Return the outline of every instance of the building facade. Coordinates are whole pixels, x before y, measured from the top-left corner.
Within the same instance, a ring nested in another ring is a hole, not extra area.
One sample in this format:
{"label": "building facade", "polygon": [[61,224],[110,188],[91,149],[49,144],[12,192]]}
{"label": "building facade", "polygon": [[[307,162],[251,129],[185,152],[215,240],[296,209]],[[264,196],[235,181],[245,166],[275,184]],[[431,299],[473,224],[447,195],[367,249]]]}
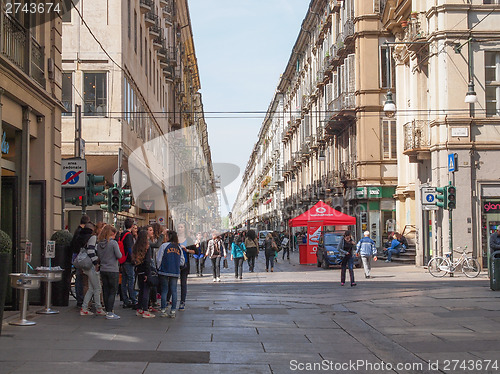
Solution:
{"label": "building facade", "polygon": [[368,230],[379,246],[389,231],[405,229],[396,222],[394,194],[397,180],[397,163],[395,121],[385,117],[382,110],[386,89],[394,86],[392,61],[389,50],[384,43],[394,37],[381,27],[381,1],[336,1],[316,0],[311,2],[286,68],[278,84],[277,91],[260,133],[258,142],[248,164],[233,215],[234,224],[263,222],[267,225],[274,220],[280,224],[271,229],[285,229],[288,220],[302,213],[321,199],[329,203],[339,211],[358,217],[357,232]]}
{"label": "building facade", "polygon": [[[1,229],[11,237],[13,244],[12,272],[24,271],[24,252],[29,241],[32,249],[32,266],[38,266],[42,264],[46,240],[50,238],[53,232],[61,227],[61,194],[60,190],[61,166],[61,88],[62,82],[61,59],[61,18],[59,13],[42,14],[31,14],[14,9],[11,1],[0,1],[0,131],[2,135],[0,160],[1,168]],[[40,293],[35,292],[29,297],[34,301],[40,301]],[[14,293],[7,298],[6,304],[15,304]]]}
{"label": "building facade", "polygon": [[[206,123],[204,119],[199,76],[187,0],[110,0],[105,7],[99,0],[88,0],[78,3],[63,24],[63,102],[67,110],[63,117],[62,153],[65,158],[74,156],[75,104],[82,105],[82,136],[85,141],[85,154],[88,172],[105,176],[108,186],[113,184],[113,172],[117,169],[120,148],[123,152],[122,165],[129,178],[126,186],[132,189],[133,201],[131,210],[119,214],[119,220],[131,216],[142,224],[155,221],[172,227],[174,218],[201,229],[203,225],[198,213],[209,211],[214,204],[215,185]],[[81,213],[79,208],[69,206],[66,215],[70,228],[75,227]],[[93,219],[111,221],[111,217],[95,206],[87,208]],[[103,12],[93,12],[100,7]]]}

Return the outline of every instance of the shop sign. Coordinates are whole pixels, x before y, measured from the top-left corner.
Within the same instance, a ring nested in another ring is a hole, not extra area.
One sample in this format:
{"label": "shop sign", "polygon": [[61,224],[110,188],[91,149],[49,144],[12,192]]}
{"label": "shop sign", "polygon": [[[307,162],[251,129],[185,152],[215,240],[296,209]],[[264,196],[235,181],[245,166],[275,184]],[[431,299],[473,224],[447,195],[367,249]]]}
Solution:
{"label": "shop sign", "polygon": [[381,191],[380,187],[368,187],[368,197],[371,198],[381,198]]}
{"label": "shop sign", "polygon": [[363,199],[367,198],[367,188],[365,187],[357,187],[355,192],[357,200],[358,199]]}
{"label": "shop sign", "polygon": [[483,213],[488,214],[496,213],[500,213],[500,201],[483,201],[482,205],[483,211]]}
{"label": "shop sign", "polygon": [[1,146],[1,150],[2,154],[8,154],[9,152],[9,148],[10,148],[9,144],[6,139],[6,133],[4,130],[2,137]]}

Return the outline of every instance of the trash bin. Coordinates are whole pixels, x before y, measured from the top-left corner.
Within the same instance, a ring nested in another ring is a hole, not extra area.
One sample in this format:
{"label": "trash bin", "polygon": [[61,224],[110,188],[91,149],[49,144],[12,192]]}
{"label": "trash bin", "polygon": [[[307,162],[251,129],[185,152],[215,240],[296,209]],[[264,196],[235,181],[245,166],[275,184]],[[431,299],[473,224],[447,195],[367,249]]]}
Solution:
{"label": "trash bin", "polygon": [[56,245],[55,252],[55,257],[52,262],[52,265],[61,267],[64,271],[62,275],[62,281],[53,283],[52,288],[52,306],[69,306],[69,298],[71,282],[71,271],[72,263],[71,265],[72,254],[71,250],[69,246]]}
{"label": "trash bin", "polygon": [[492,253],[491,252],[490,259],[490,288],[495,291],[500,290],[500,250],[499,250]]}

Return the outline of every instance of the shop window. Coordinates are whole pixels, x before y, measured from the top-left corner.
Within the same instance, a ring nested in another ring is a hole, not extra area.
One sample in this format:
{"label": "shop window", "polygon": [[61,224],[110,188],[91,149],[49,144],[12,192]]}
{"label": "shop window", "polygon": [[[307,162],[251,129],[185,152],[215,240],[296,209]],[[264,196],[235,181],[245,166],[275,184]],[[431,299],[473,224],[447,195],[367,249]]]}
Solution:
{"label": "shop window", "polygon": [[107,72],[98,72],[96,73],[84,73],[84,90],[83,94],[84,100],[84,116],[105,116],[107,113]]}
{"label": "shop window", "polygon": [[396,131],[396,121],[392,120],[382,119],[382,133],[383,143],[382,141],[383,149],[383,159],[397,159],[397,149],[396,142],[397,144]]}
{"label": "shop window", "polygon": [[485,52],[485,78],[486,100],[486,116],[489,117],[494,116],[498,116],[500,108],[500,52]]}
{"label": "shop window", "polygon": [[72,116],[73,102],[73,72],[63,72],[62,77],[62,102],[66,110],[67,111],[62,113],[63,116]]}

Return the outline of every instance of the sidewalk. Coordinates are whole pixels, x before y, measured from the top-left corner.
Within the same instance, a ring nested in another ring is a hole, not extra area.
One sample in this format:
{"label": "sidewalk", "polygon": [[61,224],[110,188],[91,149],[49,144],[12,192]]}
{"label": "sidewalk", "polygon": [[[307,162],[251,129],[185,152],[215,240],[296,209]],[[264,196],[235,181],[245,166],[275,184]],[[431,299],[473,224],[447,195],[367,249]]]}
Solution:
{"label": "sidewalk", "polygon": [[[212,283],[211,268],[206,268],[204,278],[189,275],[187,308],[174,320],[166,318],[143,319],[135,316],[135,312],[116,306],[116,312],[123,318],[112,322],[101,317],[81,317],[74,305],[59,309],[62,313],[51,316],[33,315],[28,318],[37,322],[36,326],[20,327],[4,324],[0,344],[0,373],[66,373],[77,370],[82,373],[187,373],[288,373],[310,368],[309,372],[402,373],[500,372],[500,361],[496,370],[478,370],[480,365],[486,366],[486,359],[497,360],[500,340],[500,293],[490,291],[485,273],[475,280],[461,275],[439,279],[434,278],[423,269],[407,265],[388,264],[378,261],[373,270],[373,278],[365,280],[362,269],[355,270],[358,287],[340,287],[340,269],[325,270],[312,265],[298,265],[298,255],[295,251],[290,262],[279,260],[273,273],[264,272],[263,258],[259,257],[256,273],[247,273],[246,264],[242,280],[235,280],[232,265],[222,273],[222,283]],[[446,360],[472,360],[473,370],[446,370]],[[360,365],[350,368],[359,359]],[[41,308],[32,306],[31,312]]]}

